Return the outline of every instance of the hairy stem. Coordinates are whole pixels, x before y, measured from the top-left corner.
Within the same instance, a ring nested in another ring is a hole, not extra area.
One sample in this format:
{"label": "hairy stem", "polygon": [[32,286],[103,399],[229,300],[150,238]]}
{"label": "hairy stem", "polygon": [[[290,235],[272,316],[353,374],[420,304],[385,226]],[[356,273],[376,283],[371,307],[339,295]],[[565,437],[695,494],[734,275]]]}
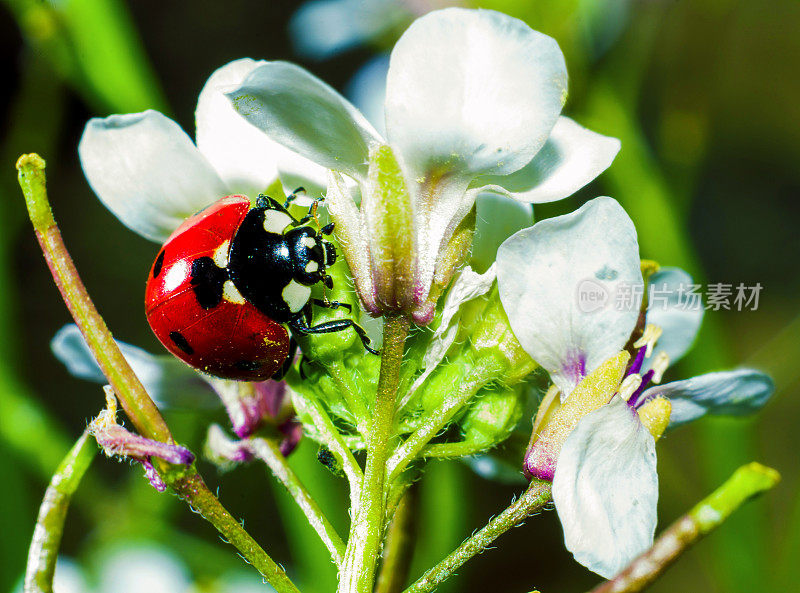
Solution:
{"label": "hairy stem", "polygon": [[317,503],[294,472],[289,466],[286,459],[281,453],[278,445],[272,440],[256,437],[248,440],[248,448],[254,456],[266,463],[274,475],[283,485],[295,501],[330,553],[332,559],[337,566],[341,566],[345,549],[345,545],[334,528],[330,523]]}
{"label": "hairy stem", "polygon": [[498,537],[510,529],[524,522],[526,518],[535,513],[541,511],[551,498],[551,483],[534,479],[523,495],[476,533],[465,541],[454,551],[438,564],[429,570],[403,593],[428,593],[434,590],[468,560],[485,550]]}
{"label": "hairy stem", "polygon": [[363,477],[363,471],[320,401],[316,397],[302,395],[295,402],[299,409],[308,413],[312,420],[314,426],[330,451],[342,460],[342,468],[349,482],[351,505],[351,513],[355,515],[359,502],[361,484]]}
{"label": "hairy stem", "polygon": [[643,590],[652,583],[691,546],[720,525],[746,501],[774,487],[780,479],[778,472],[757,463],[751,463],[741,467],[721,486],[675,522],[660,535],[651,548],[635,559],[631,564],[615,577],[593,589],[591,593],[635,593]]}
{"label": "hairy stem", "polygon": [[388,472],[390,481],[399,475],[420,453],[431,439],[435,437],[470,400],[474,397],[477,392],[493,378],[496,364],[491,358],[479,362],[466,378],[459,384],[455,392],[446,398],[443,405],[425,419],[423,425],[410,435],[401,446],[396,449],[387,463]]}
{"label": "hairy stem", "polygon": [[382,559],[381,567],[375,589],[375,593],[400,593],[407,579],[413,554],[413,544],[415,536],[415,517],[417,493],[417,489],[412,487],[401,498],[395,510],[390,514],[391,518]]}
{"label": "hairy stem", "polygon": [[400,367],[403,358],[404,346],[410,323],[406,317],[398,315],[385,317],[383,347],[380,372],[367,445],[367,458],[358,509],[352,521],[344,566],[340,579],[339,591],[343,593],[372,593],[376,564],[384,537],[386,492],[386,463],[393,430]]}
{"label": "hairy stem", "polygon": [[[17,162],[18,178],[35,232],[55,282],[68,308],[103,372],[121,402],[126,413],[140,435],[161,442],[173,444],[174,440],[166,423],[152,400],[120,351],[105,323],[90,298],[62,239],[47,198],[44,160],[34,153],[21,156]],[[202,516],[212,523],[229,542],[237,548],[244,558],[258,570],[279,593],[296,593],[297,589],[284,572],[252,538],[211,493],[193,466],[173,465],[154,458],[161,478],[185,501]]]}
{"label": "hairy stem", "polygon": [[59,549],[67,513],[71,498],[97,452],[98,448],[86,430],[65,457],[52,477],[41,504],[28,555],[24,586],[24,593],[53,593],[53,580]]}

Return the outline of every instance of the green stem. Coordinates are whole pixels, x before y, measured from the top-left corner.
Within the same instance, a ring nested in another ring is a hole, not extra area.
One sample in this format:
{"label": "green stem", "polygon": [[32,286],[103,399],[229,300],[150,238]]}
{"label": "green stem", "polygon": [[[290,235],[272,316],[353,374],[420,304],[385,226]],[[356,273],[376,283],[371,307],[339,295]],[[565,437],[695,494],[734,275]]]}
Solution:
{"label": "green stem", "polygon": [[524,522],[526,518],[535,513],[541,511],[551,498],[551,483],[534,479],[523,495],[476,533],[465,541],[453,552],[426,573],[407,589],[403,593],[428,593],[434,590],[468,560],[485,550],[498,537],[510,529]]}
{"label": "green stem", "polygon": [[289,466],[286,459],[281,453],[279,448],[273,440],[255,437],[248,440],[248,449],[258,458],[266,463],[274,475],[284,486],[305,515],[309,523],[317,533],[330,553],[333,560],[337,566],[341,566],[345,549],[345,545],[334,528],[330,523],[317,503],[294,472]]}
{"label": "green stem", "polygon": [[[160,442],[175,443],[171,433],[161,414],[122,354],[102,318],[88,295],[62,239],[47,198],[44,160],[36,153],[21,156],[17,163],[19,183],[24,193],[30,218],[45,257],[59,291],[100,366],[131,421],[141,435]],[[282,570],[227,511],[210,491],[194,468],[154,460],[164,482],[173,488],[178,495],[202,516],[211,522],[229,542],[237,548],[244,558],[258,570],[279,593],[295,593],[297,589]]]}
{"label": "green stem", "polygon": [[367,448],[367,458],[358,509],[352,521],[344,566],[340,579],[339,592],[344,593],[372,593],[376,564],[384,537],[386,492],[386,464],[393,427],[400,368],[403,358],[404,346],[410,323],[406,316],[385,316],[383,346],[380,371]]}
{"label": "green stem", "polygon": [[410,435],[392,455],[386,464],[390,482],[406,469],[408,464],[416,458],[431,439],[435,437],[452,419],[475,395],[480,389],[493,378],[497,363],[489,357],[477,363],[470,373],[459,385],[456,392],[445,399],[442,406],[425,418],[423,425]]}
{"label": "green stem", "polygon": [[299,411],[308,413],[311,418],[315,428],[330,451],[342,461],[342,468],[349,482],[351,503],[351,512],[355,515],[360,495],[360,489],[363,476],[362,470],[354,456],[321,403],[316,397],[301,395],[295,401]]}
{"label": "green stem", "polygon": [[428,446],[423,449],[421,455],[427,458],[452,459],[475,455],[485,451],[489,448],[486,444],[478,444],[465,441],[450,443],[441,443]]}
{"label": "green stem", "polygon": [[199,474],[195,472],[187,476],[168,482],[169,486],[199,514],[216,528],[221,535],[237,549],[244,559],[254,567],[278,593],[299,593],[298,589],[287,576],[284,570],[270,558],[270,557],[235,518],[227,511],[209,489]]}
{"label": "green stem", "polygon": [[356,391],[340,358],[336,358],[327,363],[326,367],[332,378],[336,384],[348,407],[356,417],[357,421],[356,430],[364,437],[367,433],[365,424],[369,417],[369,412],[362,398]]}
{"label": "green stem", "polygon": [[382,557],[382,562],[374,593],[400,593],[407,579],[411,563],[415,533],[415,511],[417,495],[416,488],[411,488],[402,497],[395,511],[391,513],[391,520]]}
{"label": "green stem", "polygon": [[720,525],[746,501],[774,487],[780,479],[779,472],[754,462],[741,467],[721,486],[663,532],[655,542],[651,548],[638,557],[617,576],[593,589],[591,593],[635,593],[643,590],[653,582],[692,545]]}
{"label": "green stem", "polygon": [[29,551],[24,584],[24,593],[53,593],[53,580],[59,549],[67,513],[71,498],[97,452],[98,448],[86,430],[65,457],[52,477],[41,505]]}
{"label": "green stem", "polygon": [[51,211],[46,192],[44,160],[36,154],[21,156],[17,163],[19,183],[24,193],[30,218],[40,245],[55,282],[70,312],[85,338],[101,369],[121,401],[126,413],[140,434],[149,438],[164,442],[172,442],[170,431],[159,411],[121,353],[105,323],[92,302],[65,246]]}

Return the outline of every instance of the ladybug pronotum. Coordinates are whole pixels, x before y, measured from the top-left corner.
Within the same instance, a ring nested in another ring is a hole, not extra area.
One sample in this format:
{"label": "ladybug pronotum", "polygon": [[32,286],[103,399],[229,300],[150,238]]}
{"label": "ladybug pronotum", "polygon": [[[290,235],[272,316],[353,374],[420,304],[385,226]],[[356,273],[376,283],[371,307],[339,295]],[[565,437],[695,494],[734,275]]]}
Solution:
{"label": "ladybug pronotum", "polygon": [[312,218],[313,208],[299,221],[286,210],[294,197],[293,193],[283,205],[266,196],[259,196],[254,208],[247,197],[238,195],[225,197],[185,221],[167,240],[158,254],[148,277],[145,298],[146,315],[152,330],[165,347],[184,362],[208,374],[230,379],[258,381],[282,375],[291,363],[294,346],[286,327],[299,334],[327,333],[354,328],[369,352],[369,339],[362,328],[348,318],[311,325],[312,305],[334,308],[350,305],[310,297],[312,287],[319,282],[332,289],[332,280],[325,270],[337,260],[334,246],[322,237],[333,232],[333,223],[323,227],[319,232],[304,223]]}

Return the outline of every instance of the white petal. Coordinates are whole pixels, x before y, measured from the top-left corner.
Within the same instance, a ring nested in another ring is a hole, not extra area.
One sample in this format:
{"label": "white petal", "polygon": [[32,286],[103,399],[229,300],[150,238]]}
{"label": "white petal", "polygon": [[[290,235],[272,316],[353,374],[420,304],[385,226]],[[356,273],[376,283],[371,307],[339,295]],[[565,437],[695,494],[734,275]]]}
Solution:
{"label": "white petal", "polygon": [[356,108],[329,86],[299,66],[284,62],[267,62],[253,70],[241,84],[225,94],[238,112],[277,142],[322,166],[345,173],[356,179],[363,178],[366,173],[369,143],[381,141],[378,134]]}
{"label": "white petal", "polygon": [[253,70],[266,62],[246,58],[231,62],[214,72],[205,85],[200,95],[196,112],[196,138],[198,148],[208,159],[228,185],[230,192],[254,196],[264,191],[279,175],[288,192],[301,185],[314,195],[325,187],[326,169],[269,139],[265,133],[251,124],[235,111],[223,91],[242,83]]}
{"label": "white petal", "polygon": [[581,126],[569,118],[560,116],[545,145],[527,165],[510,175],[480,177],[473,182],[473,186],[490,186],[493,191],[524,202],[542,203],[560,200],[571,195],[594,179],[609,167],[620,149],[620,143],[618,139],[596,133]]}
{"label": "white petal", "polygon": [[103,119],[94,118],[88,122],[79,145],[79,155],[84,172],[92,188],[103,203],[127,226],[144,237],[161,243],[189,216],[216,200],[228,195],[228,190],[213,168],[176,123],[156,111],[149,110],[138,114],[116,115]]}
{"label": "white petal", "polygon": [[200,94],[195,114],[197,147],[206,157],[227,184],[231,192],[254,196],[266,189],[277,178],[276,153],[277,144],[269,140],[265,134],[245,120],[236,112],[222,91],[239,84],[259,65],[265,63],[246,58],[231,62],[218,69],[209,77]]}
{"label": "white petal", "polygon": [[381,54],[372,59],[359,69],[347,84],[346,95],[375,128],[380,134],[385,134],[385,109],[386,83],[389,66],[389,54]]}
{"label": "white petal", "polygon": [[[196,372],[170,355],[155,356],[142,349],[117,340],[117,345],[150,396],[160,405],[167,407],[218,407],[218,402],[213,394]],[[69,373],[78,378],[99,383],[108,383],[96,362],[77,325],[69,324],[61,328],[52,339],[50,346],[55,357],[66,366]]]}
{"label": "white petal", "polygon": [[[509,238],[498,250],[498,283],[501,300],[517,339],[530,356],[546,369],[564,394],[569,394],[580,379],[623,348],[636,324],[641,299],[642,281],[636,232],[630,218],[614,199],[603,197],[592,200],[571,214],[541,221]],[[630,289],[631,296],[629,303],[619,297],[627,297]]]}
{"label": "white petal", "polygon": [[470,261],[473,268],[480,271],[488,269],[490,265],[494,263],[499,246],[509,237],[516,232],[532,225],[534,221],[532,206],[491,193],[479,193],[476,200],[477,212],[476,224]]}
{"label": "white petal", "polygon": [[454,171],[471,177],[481,174],[508,174],[527,164],[542,147],[555,124],[566,96],[567,74],[563,56],[555,40],[531,29],[522,21],[494,11],[451,8],[433,12],[416,20],[402,36],[392,52],[387,82],[386,113],[387,134],[391,145],[397,148],[413,179]]}
{"label": "white petal", "polygon": [[563,526],[566,546],[578,562],[605,578],[610,578],[652,545],[657,519],[658,482],[654,439],[623,400],[615,396],[611,402],[584,417],[566,440],[559,456],[553,483],[553,499]]}
{"label": "white petal", "polygon": [[704,309],[698,294],[695,303],[689,295],[692,285],[692,278],[684,271],[678,268],[663,268],[651,276],[648,290],[650,297],[646,318],[647,322],[657,325],[664,330],[657,343],[652,356],[644,361],[643,370],[646,371],[659,352],[664,352],[668,355],[671,364],[680,359],[691,348],[700,327],[704,313]]}
{"label": "white petal", "polygon": [[496,278],[495,266],[491,266],[484,274],[477,274],[467,265],[453,281],[444,301],[441,322],[432,336],[423,358],[424,372],[416,379],[401,402],[399,407],[402,408],[440,363],[455,340],[458,332],[458,320],[457,315],[462,304],[485,294],[490,290]]}
{"label": "white petal", "polygon": [[404,8],[401,2],[382,0],[313,0],[303,4],[294,14],[289,24],[291,38],[299,55],[319,59],[325,59],[367,42],[384,31],[396,26],[411,17],[408,10]]}
{"label": "white petal", "polygon": [[661,396],[669,399],[672,405],[670,420],[670,429],[701,417],[707,413],[718,415],[742,415],[752,413],[761,408],[773,393],[774,387],[772,379],[764,373],[751,369],[738,369],[736,370],[710,373],[684,380],[656,386],[646,390],[642,396],[642,401]]}

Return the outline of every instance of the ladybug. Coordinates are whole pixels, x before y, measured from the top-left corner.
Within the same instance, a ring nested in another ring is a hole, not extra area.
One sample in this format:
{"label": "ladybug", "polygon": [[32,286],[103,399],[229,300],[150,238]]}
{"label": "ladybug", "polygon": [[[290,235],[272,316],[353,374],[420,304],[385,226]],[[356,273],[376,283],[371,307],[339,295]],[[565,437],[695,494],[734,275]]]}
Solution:
{"label": "ladybug", "polygon": [[315,215],[317,201],[299,221],[286,209],[303,188],[299,188],[282,205],[272,198],[260,195],[252,208],[249,198],[239,195],[225,197],[183,222],[167,240],[158,254],[148,276],[145,295],[146,316],[153,332],[167,349],[189,365],[211,375],[236,380],[259,381],[282,376],[291,364],[296,346],[287,328],[298,334],[315,334],[354,329],[368,351],[375,353],[364,330],[350,318],[312,325],[312,306],[350,309],[350,305],[311,297],[312,286],[321,283],[331,289],[334,284],[325,269],[336,261],[336,248],[322,237],[333,233],[333,222],[317,231],[306,223]]}

